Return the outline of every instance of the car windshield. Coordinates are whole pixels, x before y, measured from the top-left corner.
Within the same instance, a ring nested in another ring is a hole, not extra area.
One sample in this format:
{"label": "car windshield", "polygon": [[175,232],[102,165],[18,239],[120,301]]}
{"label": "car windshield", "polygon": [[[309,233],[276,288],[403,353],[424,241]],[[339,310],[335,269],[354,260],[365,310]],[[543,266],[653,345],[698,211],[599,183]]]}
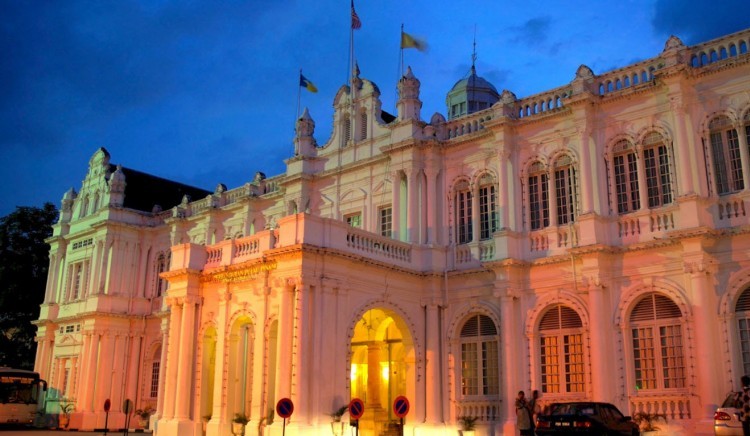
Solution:
{"label": "car windshield", "polygon": [[738,393],[733,392],[731,393],[730,393],[722,404],[721,408],[732,408],[736,407],[736,401],[737,395]]}

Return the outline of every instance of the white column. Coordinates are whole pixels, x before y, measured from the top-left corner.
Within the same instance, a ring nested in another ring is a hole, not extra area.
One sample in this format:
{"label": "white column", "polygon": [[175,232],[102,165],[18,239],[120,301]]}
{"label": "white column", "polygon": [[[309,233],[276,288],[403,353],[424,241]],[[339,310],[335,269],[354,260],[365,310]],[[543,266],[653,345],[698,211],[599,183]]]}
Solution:
{"label": "white column", "polygon": [[168,351],[166,365],[167,367],[164,394],[164,404],[163,417],[166,419],[172,419],[175,415],[175,407],[177,384],[177,377],[179,361],[180,333],[180,328],[182,317],[182,301],[175,298],[169,300],[170,310],[170,318],[168,338]]}
{"label": "white column", "polygon": [[160,418],[164,416],[164,401],[166,394],[166,371],[168,355],[168,344],[169,340],[168,329],[168,324],[169,320],[162,319],[161,328],[162,338],[159,371],[158,389],[157,410],[157,416]]}
{"label": "white column", "polygon": [[689,280],[692,293],[692,302],[694,313],[695,348],[697,368],[697,379],[698,397],[702,402],[698,418],[705,421],[711,420],[718,404],[709,402],[722,400],[724,393],[721,389],[721,384],[715,381],[720,379],[717,370],[720,366],[706,356],[717,356],[721,355],[717,340],[715,307],[717,307],[715,295],[715,290],[711,284],[713,266],[706,260],[702,259],[697,261],[685,263],[685,271],[689,276]]}
{"label": "white column", "polygon": [[[550,227],[557,227],[558,223],[557,208],[557,194],[555,186],[555,173],[554,168],[550,167],[548,170],[548,197],[549,217]],[[540,196],[540,201],[544,201],[543,200]],[[542,217],[542,226],[543,224],[543,215]],[[516,398],[515,394],[512,398]]]}
{"label": "white column", "polygon": [[419,229],[418,220],[419,213],[418,208],[418,184],[416,180],[417,179],[418,171],[410,168],[407,173],[407,238],[406,240],[411,243],[415,243],[418,242]]}
{"label": "white column", "polygon": [[[642,147],[638,146],[636,153],[636,160],[638,177],[638,181],[640,208],[641,211],[648,210],[648,200],[647,177],[644,160],[645,160]],[[617,206],[615,203],[615,212],[617,212]]]}
{"label": "white column", "polygon": [[425,422],[428,424],[436,424],[442,422],[441,410],[442,402],[442,381],[440,377],[440,335],[438,319],[438,305],[433,302],[426,304],[426,330],[427,334],[426,339],[426,407]]}
{"label": "white column", "polygon": [[426,201],[424,207],[427,215],[426,224],[426,244],[433,244],[437,242],[437,215],[439,212],[437,202],[437,188],[436,171],[431,168],[425,169],[426,191]]}
{"label": "white column", "polygon": [[90,412],[94,410],[93,405],[95,385],[96,363],[99,350],[100,338],[99,334],[91,331],[90,345],[88,353],[86,357],[86,377],[85,388],[83,391],[83,411]]}
{"label": "white column", "polygon": [[402,223],[400,223],[400,199],[401,177],[400,172],[396,171],[391,174],[392,184],[392,205],[391,203],[392,211],[392,233],[391,237],[395,239],[400,239],[403,232]]}
{"label": "white column", "polygon": [[510,192],[511,182],[508,177],[509,171],[508,166],[510,165],[509,161],[510,157],[510,151],[502,148],[498,153],[499,162],[498,167],[498,188],[497,195],[498,221],[498,229],[509,229],[514,230],[511,226],[511,219],[512,204]]}
{"label": "white column", "polygon": [[518,380],[517,365],[518,356],[514,354],[514,347],[512,342],[512,338],[519,337],[515,331],[514,326],[513,312],[514,298],[508,295],[500,297],[502,318],[501,319],[501,333],[503,353],[503,367],[505,368],[504,395],[507,400],[504,402],[506,419],[504,430],[510,425],[515,430],[515,405],[513,400],[516,396],[517,386],[513,383]]}
{"label": "white column", "polygon": [[[593,188],[598,185],[597,180],[597,176],[593,171],[591,159],[589,129],[584,126],[579,130],[579,140],[581,144],[581,155],[580,170],[579,174],[581,179],[580,187],[581,191],[581,215],[594,211],[593,208],[594,201],[593,196]],[[569,206],[575,208],[574,203]]]}
{"label": "white column", "polygon": [[219,303],[218,307],[217,324],[217,333],[216,352],[214,372],[214,392],[212,417],[207,432],[210,435],[219,435],[219,428],[223,421],[224,416],[223,405],[227,389],[224,369],[226,365],[227,345],[226,339],[227,335],[228,304],[231,299],[231,294],[226,287],[218,292]]}
{"label": "white column", "polygon": [[180,330],[180,342],[177,375],[176,397],[177,401],[175,412],[175,418],[183,420],[189,418],[189,411],[190,399],[193,395],[191,388],[194,375],[192,370],[194,343],[194,330],[196,309],[198,302],[196,297],[185,297]]}
{"label": "white column", "polygon": [[[694,149],[692,142],[688,134],[685,123],[685,118],[691,116],[686,110],[681,97],[674,97],[671,102],[671,107],[677,128],[675,142],[676,146],[671,147],[676,155],[679,164],[675,166],[678,174],[679,184],[679,192],[675,191],[675,196],[687,195],[695,192],[693,181],[693,167],[690,162],[689,152]],[[711,157],[711,152],[707,154]]]}
{"label": "white column", "polygon": [[590,319],[589,337],[591,348],[591,367],[593,400],[600,401],[605,401],[613,395],[610,388],[612,384],[611,379],[613,372],[611,368],[611,356],[606,342],[611,339],[610,333],[612,327],[606,325],[607,313],[608,313],[604,297],[604,287],[598,284],[593,284],[589,287]]}

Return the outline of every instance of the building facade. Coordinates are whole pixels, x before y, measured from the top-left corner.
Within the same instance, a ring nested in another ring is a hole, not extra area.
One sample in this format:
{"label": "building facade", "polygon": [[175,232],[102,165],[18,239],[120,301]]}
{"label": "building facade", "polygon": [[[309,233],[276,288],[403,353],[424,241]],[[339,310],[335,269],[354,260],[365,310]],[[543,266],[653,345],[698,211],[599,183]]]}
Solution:
{"label": "building facade", "polygon": [[[480,435],[515,434],[515,393],[539,389],[543,403],[584,399],[612,402],[629,416],[643,410],[667,414],[669,432],[710,433],[714,409],[750,370],[750,220],[746,214],[750,188],[750,29],[691,47],[671,36],[658,56],[598,76],[583,64],[568,84],[524,99],[496,88],[473,71],[449,92],[447,117],[436,113],[428,122],[421,120],[420,82],[410,68],[400,80],[396,116],[382,111],[378,87],[355,71],[350,86],[343,86],[334,98],[334,132],[323,146],[314,139],[315,124],[307,110],[297,121],[293,156],[286,161],[286,173],[267,178],[261,172],[244,186],[203,191],[112,164],[106,149],[94,152],[81,190],[66,192],[51,243],[49,281],[38,324],[36,368],[51,385],[47,410],[74,402],[71,428],[103,428],[103,401],[111,399],[110,424],[123,425],[122,401],[156,410],[150,421],[160,435],[229,435],[235,414],[247,415],[246,434],[332,434],[330,413],[357,397],[365,402],[360,434],[387,435],[396,419],[391,405],[396,396],[406,396],[412,405],[405,421],[407,434],[455,434],[460,416],[477,416]],[[294,414],[286,423],[272,412],[281,397],[293,400]]]}

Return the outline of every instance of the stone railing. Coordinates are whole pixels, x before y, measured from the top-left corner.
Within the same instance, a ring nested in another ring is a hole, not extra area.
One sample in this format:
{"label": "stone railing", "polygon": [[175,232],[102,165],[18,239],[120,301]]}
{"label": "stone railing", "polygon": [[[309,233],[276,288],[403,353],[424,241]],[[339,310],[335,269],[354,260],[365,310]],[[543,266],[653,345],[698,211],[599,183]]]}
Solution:
{"label": "stone railing", "polygon": [[405,243],[387,238],[349,226],[346,236],[346,246],[356,252],[371,255],[375,255],[375,257],[391,260],[397,260],[408,263],[411,262],[411,244]]}
{"label": "stone railing", "polygon": [[689,52],[689,64],[691,67],[698,68],[730,58],[734,58],[747,54],[750,47],[750,30],[744,30],[727,36],[694,46],[690,47]]}
{"label": "stone railing", "polygon": [[605,73],[596,77],[599,95],[603,95],[629,88],[643,86],[650,86],[654,77],[654,72],[664,63],[658,58],[654,58],[630,66]]}
{"label": "stone railing", "polygon": [[678,207],[675,204],[657,209],[648,209],[639,211],[624,215],[620,215],[617,220],[617,234],[621,242],[626,243],[633,243],[651,241],[655,237],[662,237],[668,232],[677,228],[678,223],[676,221]]}
{"label": "stone railing", "polygon": [[445,127],[445,138],[441,139],[449,139],[458,137],[479,131],[480,130],[484,129],[484,123],[492,119],[492,111],[488,109],[446,122]]}
{"label": "stone railing", "polygon": [[726,228],[748,224],[747,211],[745,206],[747,194],[742,193],[719,198],[715,205],[709,209],[712,211],[715,226],[718,228]]}
{"label": "stone railing", "polygon": [[524,118],[547,113],[564,108],[564,100],[572,95],[572,90],[569,86],[565,86],[517,100],[515,103],[518,118]]}
{"label": "stone railing", "polygon": [[629,415],[634,415],[640,412],[665,414],[668,422],[675,421],[691,420],[690,400],[688,395],[660,396],[634,396],[629,397],[630,408]]}
{"label": "stone railing", "polygon": [[467,416],[477,417],[479,423],[486,423],[495,422],[500,419],[500,408],[501,402],[498,400],[481,400],[479,401],[460,401],[456,403],[456,417]]}

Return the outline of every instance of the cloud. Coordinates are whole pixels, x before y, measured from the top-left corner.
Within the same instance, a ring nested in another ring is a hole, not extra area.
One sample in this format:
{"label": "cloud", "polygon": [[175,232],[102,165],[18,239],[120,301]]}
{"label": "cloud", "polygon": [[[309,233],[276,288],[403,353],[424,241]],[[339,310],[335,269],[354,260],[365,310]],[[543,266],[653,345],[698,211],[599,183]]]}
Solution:
{"label": "cloud", "polygon": [[551,18],[547,16],[540,16],[528,20],[521,26],[514,26],[509,29],[509,33],[517,35],[511,39],[511,43],[525,43],[526,45],[533,46],[546,42],[551,26]]}

